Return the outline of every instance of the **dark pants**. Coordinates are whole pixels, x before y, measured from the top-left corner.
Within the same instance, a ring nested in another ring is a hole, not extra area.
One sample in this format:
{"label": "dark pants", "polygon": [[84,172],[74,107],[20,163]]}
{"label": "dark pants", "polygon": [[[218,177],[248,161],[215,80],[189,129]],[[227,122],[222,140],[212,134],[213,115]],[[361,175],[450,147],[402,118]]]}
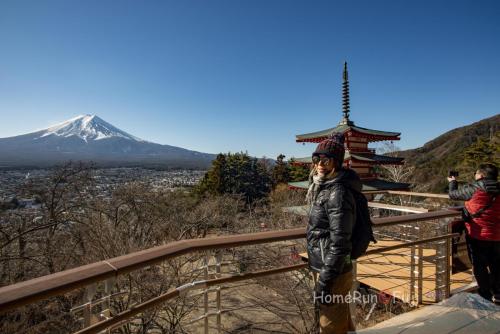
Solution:
{"label": "dark pants", "polygon": [[479,295],[491,301],[492,293],[499,298],[500,294],[500,241],[477,240],[467,236],[467,245],[469,254],[473,267],[473,272],[479,288]]}

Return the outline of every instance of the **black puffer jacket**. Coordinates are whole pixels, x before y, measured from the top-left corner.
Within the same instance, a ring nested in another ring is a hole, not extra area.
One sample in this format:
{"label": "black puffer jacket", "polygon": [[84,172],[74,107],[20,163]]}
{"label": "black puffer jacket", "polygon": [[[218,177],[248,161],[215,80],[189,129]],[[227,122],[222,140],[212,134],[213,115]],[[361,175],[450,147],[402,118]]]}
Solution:
{"label": "black puffer jacket", "polygon": [[449,195],[450,199],[457,200],[462,200],[467,201],[471,199],[477,190],[481,190],[491,195],[496,196],[499,192],[499,188],[498,181],[490,179],[483,178],[472,183],[464,186],[458,190],[458,183],[454,180],[449,183]]}
{"label": "black puffer jacket", "polygon": [[351,246],[351,236],[356,216],[356,204],[351,189],[360,192],[362,185],[358,175],[352,170],[341,169],[335,178],[321,185],[317,196],[311,206],[307,231],[307,246],[310,269],[320,273],[319,282],[327,285],[339,275],[352,269],[350,260]]}

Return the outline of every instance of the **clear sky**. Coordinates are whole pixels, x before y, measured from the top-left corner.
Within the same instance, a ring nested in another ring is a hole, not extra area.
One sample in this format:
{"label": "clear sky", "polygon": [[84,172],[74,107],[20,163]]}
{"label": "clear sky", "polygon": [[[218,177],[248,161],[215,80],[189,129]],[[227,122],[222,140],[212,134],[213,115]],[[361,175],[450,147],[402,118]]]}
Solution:
{"label": "clear sky", "polygon": [[402,140],[396,144],[403,149],[418,147],[445,131],[500,113],[500,1],[400,1],[382,1],[202,0],[153,1],[91,0],[80,1],[0,0],[0,138],[31,132],[82,114],[95,114],[119,128],[143,139],[209,153],[247,151],[251,155],[273,157],[283,152],[287,157],[309,155],[314,145],[295,143],[295,135],[334,127],[341,118],[341,90],[343,61],[348,61],[351,93],[351,118],[357,125],[379,130],[402,132]]}

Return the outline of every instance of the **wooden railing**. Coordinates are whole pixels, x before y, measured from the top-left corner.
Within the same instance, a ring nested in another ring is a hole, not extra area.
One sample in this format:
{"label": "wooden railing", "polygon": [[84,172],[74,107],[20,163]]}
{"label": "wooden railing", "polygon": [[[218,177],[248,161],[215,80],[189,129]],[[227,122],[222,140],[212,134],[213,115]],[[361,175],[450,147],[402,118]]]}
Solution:
{"label": "wooden railing", "polygon": [[[233,275],[209,280],[197,281],[171,290],[161,295],[140,304],[136,305],[129,309],[111,318],[92,325],[77,332],[74,334],[85,334],[98,333],[103,330],[127,320],[136,315],[174,298],[180,296],[185,290],[207,288],[214,286],[219,286],[223,284],[231,283],[263,277],[307,268],[307,263],[300,264],[259,271],[238,275]],[[448,234],[436,237],[428,238],[412,242],[407,242],[371,250],[367,251],[366,256],[428,243],[446,240],[459,235],[457,234]]]}
{"label": "wooden railing", "polygon": [[[186,254],[195,252],[259,244],[305,238],[305,228],[294,229],[215,237],[211,238],[183,240],[79,267],[0,288],[0,313],[86,286],[93,283],[121,275]],[[96,333],[104,329],[128,319],[134,315],[166,301],[179,295],[183,290],[251,279],[258,277],[305,268],[306,264],[297,265],[219,278],[210,281],[196,282],[174,289],[123,312],[109,319],[86,328],[77,333]],[[459,212],[452,210],[443,210],[439,211],[374,219],[374,226],[378,227],[455,217],[460,216]],[[447,240],[456,235],[446,234],[437,237],[420,240],[409,243],[405,242],[389,247],[369,251],[368,254],[401,248],[419,244],[441,240]]]}
{"label": "wooden railing", "polygon": [[425,193],[413,192],[405,191],[383,190],[376,190],[372,191],[363,191],[364,194],[384,194],[401,195],[410,196],[421,197],[434,198],[445,199],[449,199],[449,196],[446,194]]}

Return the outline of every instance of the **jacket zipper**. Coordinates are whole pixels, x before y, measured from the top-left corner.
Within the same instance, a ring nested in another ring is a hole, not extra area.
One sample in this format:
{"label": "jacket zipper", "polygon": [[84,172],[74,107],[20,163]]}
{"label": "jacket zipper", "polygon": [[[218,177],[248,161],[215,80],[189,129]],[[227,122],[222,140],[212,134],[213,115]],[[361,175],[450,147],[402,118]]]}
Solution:
{"label": "jacket zipper", "polygon": [[323,241],[322,239],[319,240],[320,246],[321,256],[323,264],[325,261],[324,256]]}

